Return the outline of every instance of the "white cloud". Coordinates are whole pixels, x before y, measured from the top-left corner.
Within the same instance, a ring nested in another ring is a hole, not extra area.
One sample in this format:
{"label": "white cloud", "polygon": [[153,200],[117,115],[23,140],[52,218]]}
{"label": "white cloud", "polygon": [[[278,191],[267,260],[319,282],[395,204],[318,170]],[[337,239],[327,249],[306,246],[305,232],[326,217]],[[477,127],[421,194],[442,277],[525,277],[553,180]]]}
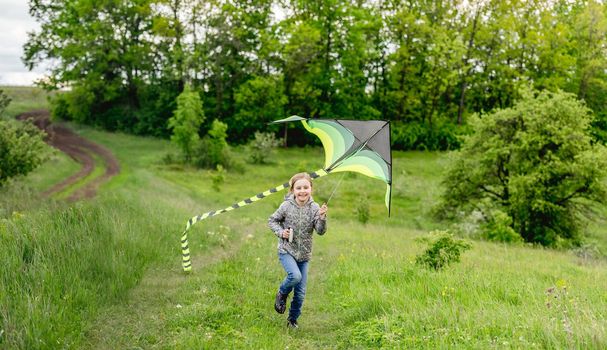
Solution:
{"label": "white cloud", "polygon": [[0,85],[32,85],[35,80],[42,77],[44,72],[43,68],[37,68],[30,72],[21,61],[21,57],[23,54],[23,46],[27,40],[27,33],[40,27],[29,14],[28,0],[0,0]]}

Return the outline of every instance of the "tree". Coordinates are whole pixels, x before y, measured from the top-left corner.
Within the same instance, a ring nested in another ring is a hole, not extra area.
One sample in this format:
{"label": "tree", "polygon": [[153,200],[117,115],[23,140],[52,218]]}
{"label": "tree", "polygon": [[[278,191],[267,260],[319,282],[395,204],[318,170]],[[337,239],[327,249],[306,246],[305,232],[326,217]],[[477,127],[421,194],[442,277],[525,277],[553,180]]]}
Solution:
{"label": "tree", "polygon": [[25,175],[40,165],[44,160],[46,156],[46,147],[43,138],[44,133],[30,123],[21,124],[14,121],[8,121],[0,120],[0,188],[4,185],[9,178],[15,177],[21,175]]}
{"label": "tree", "polygon": [[182,93],[177,98],[177,107],[173,115],[168,122],[168,127],[173,130],[171,141],[177,145],[181,149],[186,161],[189,162],[192,156],[193,148],[199,140],[198,132],[201,125],[205,118],[201,100],[199,94],[186,85]]}
{"label": "tree", "polygon": [[602,180],[607,173],[607,149],[601,144],[592,143],[590,133],[591,112],[571,94],[560,92],[553,93],[545,91],[535,95],[526,91],[513,108],[504,109],[473,119],[474,133],[467,138],[461,150],[456,152],[451,166],[443,182],[447,190],[443,194],[439,212],[446,217],[453,217],[459,212],[467,213],[479,209],[490,222],[492,210],[503,211],[513,220],[511,226],[525,241],[551,246],[565,240],[574,243],[579,242],[581,221],[580,217],[587,213],[588,203],[593,202],[606,203],[606,187]]}
{"label": "tree", "polygon": [[233,118],[234,122],[232,126],[234,134],[241,135],[241,140],[248,138],[243,135],[251,135],[258,130],[267,130],[267,124],[274,120],[284,118],[284,106],[287,101],[286,96],[284,95],[280,77],[255,77],[240,86],[235,93],[235,107],[237,112]]}
{"label": "tree", "polygon": [[294,114],[306,117],[314,117],[319,115],[319,112],[322,108],[319,99],[321,92],[320,88],[316,86],[315,82],[320,80],[321,71],[318,63],[319,59],[321,31],[304,21],[294,25],[288,26],[287,31],[290,35],[283,51],[285,58],[284,70],[285,92],[288,98],[288,106],[289,114]]}
{"label": "tree", "polygon": [[[30,0],[30,14],[40,23],[40,30],[28,33],[28,40],[24,46],[23,62],[30,70],[44,61],[51,61],[47,79],[38,82],[42,87],[51,90],[69,87],[69,91],[59,94],[52,100],[53,116],[101,126],[111,130],[118,129],[131,132],[150,133],[159,129],[165,130],[167,110],[153,105],[142,118],[138,111],[159,99],[158,93],[152,94],[146,86],[157,84],[159,79],[156,70],[158,66],[165,67],[153,45],[157,41],[152,27],[156,0],[107,1],[75,0]],[[163,116],[161,121],[156,118],[153,113]],[[182,90],[181,85],[171,100]]]}
{"label": "tree", "polygon": [[[205,73],[199,84],[205,86],[205,106],[207,114],[212,115],[229,124],[237,124],[233,119],[235,113],[235,95],[239,86],[249,80],[253,75],[260,74],[263,69],[268,69],[271,64],[268,60],[273,43],[272,36],[272,29],[269,22],[272,8],[272,1],[268,0],[234,1],[226,1],[219,0],[210,2],[210,8],[206,16],[204,36],[204,41],[196,47],[196,55],[204,57],[205,62],[200,62]],[[229,129],[230,139],[236,140],[241,136]]]}

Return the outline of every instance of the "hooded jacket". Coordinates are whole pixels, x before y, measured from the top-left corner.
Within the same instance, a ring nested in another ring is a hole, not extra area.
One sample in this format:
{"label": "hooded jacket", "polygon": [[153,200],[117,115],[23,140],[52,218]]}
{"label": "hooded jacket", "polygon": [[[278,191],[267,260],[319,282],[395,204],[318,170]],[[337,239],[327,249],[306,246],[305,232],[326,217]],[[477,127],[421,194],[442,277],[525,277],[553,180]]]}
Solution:
{"label": "hooded jacket", "polygon": [[[318,214],[320,207],[311,197],[303,206],[299,206],[296,201],[293,194],[288,194],[277,210],[269,217],[268,226],[278,238],[278,252],[291,254],[297,262],[301,262],[310,260],[312,251],[313,229],[321,236],[326,232],[326,219],[321,219]],[[291,243],[286,239],[281,238],[281,232],[288,228],[293,229],[293,239]]]}

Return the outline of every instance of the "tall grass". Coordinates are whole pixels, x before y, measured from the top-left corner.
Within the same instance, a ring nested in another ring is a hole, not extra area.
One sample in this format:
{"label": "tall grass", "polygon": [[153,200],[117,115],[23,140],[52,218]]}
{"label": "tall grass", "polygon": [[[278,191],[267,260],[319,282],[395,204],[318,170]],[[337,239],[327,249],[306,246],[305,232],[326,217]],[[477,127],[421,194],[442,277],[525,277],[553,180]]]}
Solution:
{"label": "tall grass", "polygon": [[3,292],[1,305],[2,327],[5,333],[0,343],[12,348],[37,348],[70,347],[81,341],[82,322],[96,313],[98,308],[121,297],[138,282],[145,267],[157,258],[159,243],[163,237],[150,237],[147,228],[152,224],[167,231],[170,226],[170,222],[147,217],[158,209],[127,202],[115,196],[93,203],[83,203],[72,206],[58,205],[49,205],[36,211],[18,215],[0,224],[0,248],[3,252],[0,261],[3,267],[0,280],[0,288]]}

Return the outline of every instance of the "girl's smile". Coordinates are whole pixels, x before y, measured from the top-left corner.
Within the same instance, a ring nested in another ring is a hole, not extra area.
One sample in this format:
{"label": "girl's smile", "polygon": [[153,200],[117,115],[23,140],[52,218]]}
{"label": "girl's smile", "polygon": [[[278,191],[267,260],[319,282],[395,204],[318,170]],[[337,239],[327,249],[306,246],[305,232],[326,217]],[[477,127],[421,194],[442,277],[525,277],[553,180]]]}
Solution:
{"label": "girl's smile", "polygon": [[306,203],[309,199],[312,191],[311,183],[306,179],[297,180],[293,186],[293,191],[297,204],[302,205]]}

